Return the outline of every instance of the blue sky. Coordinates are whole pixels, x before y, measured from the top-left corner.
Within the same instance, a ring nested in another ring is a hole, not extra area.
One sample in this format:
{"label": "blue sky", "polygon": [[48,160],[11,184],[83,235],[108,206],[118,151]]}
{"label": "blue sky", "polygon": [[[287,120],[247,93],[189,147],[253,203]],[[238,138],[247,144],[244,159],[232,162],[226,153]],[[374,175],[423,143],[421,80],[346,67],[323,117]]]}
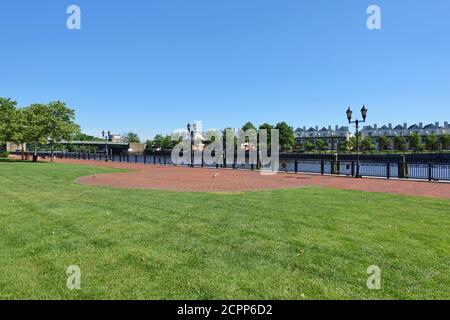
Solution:
{"label": "blue sky", "polygon": [[[345,110],[350,105],[357,109],[364,103],[369,107],[369,123],[389,123],[450,121],[450,0],[417,1],[413,0],[378,1],[350,0],[122,0],[54,0],[26,1],[2,1],[0,5],[0,36],[2,43],[0,54],[0,96],[14,98],[22,106],[35,102],[62,100],[77,110],[77,120],[85,132],[98,135],[103,128],[118,133],[134,131],[144,138],[185,126],[187,121],[202,120],[205,128],[239,127],[249,120],[256,124],[286,120],[294,127],[345,124]],[[372,4],[380,5],[382,12],[382,30],[367,30],[366,25],[366,8]],[[66,8],[73,3],[81,7],[82,13],[82,30],[66,29]]]}

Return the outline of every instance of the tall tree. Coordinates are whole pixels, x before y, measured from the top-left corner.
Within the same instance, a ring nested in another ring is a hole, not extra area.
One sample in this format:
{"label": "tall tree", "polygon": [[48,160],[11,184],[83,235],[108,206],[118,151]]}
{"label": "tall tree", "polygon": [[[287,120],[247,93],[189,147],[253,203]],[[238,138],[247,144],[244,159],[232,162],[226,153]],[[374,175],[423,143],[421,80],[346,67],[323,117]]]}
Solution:
{"label": "tall tree", "polygon": [[437,150],[438,148],[438,139],[436,135],[432,134],[431,134],[426,137],[425,142],[426,149],[430,151]]}
{"label": "tall tree", "polygon": [[439,141],[441,145],[442,149],[447,150],[450,148],[450,134],[446,133],[440,137]]}
{"label": "tall tree", "polygon": [[292,150],[296,144],[296,142],[293,127],[291,127],[285,122],[281,122],[276,125],[275,129],[279,130],[279,141],[280,147],[283,151]]}
{"label": "tall tree", "polygon": [[24,120],[26,125],[24,132],[24,138],[26,142],[34,145],[35,153],[38,144],[43,144],[47,142],[47,140],[51,133],[52,117],[52,113],[50,108],[45,104],[33,104],[23,109]]}
{"label": "tall tree", "polygon": [[316,142],[317,149],[320,150],[327,150],[327,145],[323,139],[318,139]]}
{"label": "tall tree", "polygon": [[256,130],[256,128],[251,122],[247,122],[242,128],[243,131],[245,132],[250,129]]}
{"label": "tall tree", "polygon": [[308,140],[309,141],[307,141],[303,144],[303,148],[306,152],[310,152],[314,150],[315,150],[316,146],[315,144]]}
{"label": "tall tree", "polygon": [[[260,145],[262,144],[266,144],[270,150],[271,140],[271,130],[275,128],[271,125],[267,123],[265,123],[259,126],[258,135],[258,141]],[[259,136],[259,131],[262,130],[266,130],[267,132],[267,141],[260,141]]]}
{"label": "tall tree", "polygon": [[138,135],[138,134],[131,132],[124,134],[124,141],[127,143],[141,143],[141,141]]}
{"label": "tall tree", "polygon": [[75,122],[75,111],[67,107],[65,103],[60,101],[56,101],[49,103],[47,107],[48,109],[50,120],[48,128],[48,134],[47,138],[51,145],[51,158],[53,162],[53,145],[60,142],[64,140],[68,141],[72,140],[75,135],[80,133],[80,128]]}
{"label": "tall tree", "polygon": [[389,137],[385,136],[380,136],[379,141],[379,149],[382,150],[388,150],[390,149],[392,144],[392,140]]}
{"label": "tall tree", "polygon": [[375,145],[372,138],[368,136],[364,138],[361,143],[362,145],[363,150],[373,150],[375,147]]}
{"label": "tall tree", "polygon": [[17,106],[17,102],[10,99],[4,98],[0,98],[0,141],[5,141],[3,142],[11,141],[16,134],[17,133],[17,129],[14,124],[15,124],[17,115],[17,111],[16,106]]}
{"label": "tall tree", "polygon": [[353,150],[354,146],[354,145],[351,139],[349,140],[345,140],[340,142],[339,145],[339,150],[342,151],[349,151]]}
{"label": "tall tree", "polygon": [[409,145],[409,149],[411,150],[418,151],[421,147],[421,137],[416,133],[411,133],[408,138]]}
{"label": "tall tree", "polygon": [[403,136],[396,136],[394,139],[394,149],[397,150],[404,150],[405,148],[405,142]]}

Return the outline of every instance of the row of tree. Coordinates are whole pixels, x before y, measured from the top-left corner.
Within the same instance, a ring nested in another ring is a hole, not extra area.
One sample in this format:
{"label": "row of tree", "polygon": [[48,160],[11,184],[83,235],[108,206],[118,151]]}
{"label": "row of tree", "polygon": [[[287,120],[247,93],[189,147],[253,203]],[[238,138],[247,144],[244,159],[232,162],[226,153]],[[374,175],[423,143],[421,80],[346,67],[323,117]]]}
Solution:
{"label": "row of tree", "polygon": [[0,98],[0,141],[9,142],[13,142],[22,147],[22,154],[25,152],[24,145],[29,144],[36,146],[50,142],[51,144],[60,142],[64,140],[70,141],[76,135],[80,133],[80,128],[75,122],[75,111],[67,107],[65,103],[60,101],[51,102],[47,104],[35,103],[22,108],[17,107],[17,102],[6,98]]}
{"label": "row of tree", "polygon": [[[296,142],[293,127],[291,127],[285,122],[280,122],[274,126],[267,123],[262,124],[258,128],[251,123],[252,122],[248,122],[243,125],[241,129],[245,132],[248,130],[252,129],[259,133],[259,130],[263,129],[267,130],[267,143],[270,149],[271,139],[271,130],[275,129],[279,130],[279,139],[280,149],[283,151],[292,151],[296,146]],[[154,139],[147,140],[147,149],[160,151],[169,150],[173,148],[179,141],[172,141],[172,137],[169,135],[165,135],[157,134]],[[227,136],[227,130],[232,128],[226,128],[222,133],[224,141],[224,146]],[[203,143],[207,145],[213,141],[203,141]]]}
{"label": "row of tree", "polygon": [[[385,136],[381,136],[378,141],[378,149],[382,151],[391,150],[405,150],[420,151],[424,150],[435,151],[440,149],[443,150],[448,150],[450,147],[450,134],[445,134],[439,137],[433,134],[429,135],[424,139],[416,133],[412,133],[407,138],[399,136],[392,138]],[[323,139],[318,139],[314,141],[307,141],[299,148],[308,152],[316,150],[328,150],[329,148],[328,144]],[[342,151],[351,151],[356,149],[357,145],[356,137],[351,137],[349,140],[343,141],[336,147]],[[362,138],[361,136],[359,142],[362,150],[375,150],[376,146],[373,139],[370,137],[366,137]]]}

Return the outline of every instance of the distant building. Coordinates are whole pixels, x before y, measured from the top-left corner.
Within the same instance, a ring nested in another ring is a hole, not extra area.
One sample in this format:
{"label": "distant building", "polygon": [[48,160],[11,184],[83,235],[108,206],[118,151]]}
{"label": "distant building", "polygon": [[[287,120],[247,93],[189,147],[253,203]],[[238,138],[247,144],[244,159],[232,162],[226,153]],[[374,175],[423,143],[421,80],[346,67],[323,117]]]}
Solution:
{"label": "distant building", "polygon": [[[450,134],[450,126],[448,122],[446,122],[441,126],[439,122],[432,124],[424,125],[423,123],[415,124],[410,126],[406,123],[394,127],[392,124],[384,125],[380,127],[377,124],[365,126],[360,130],[363,137],[371,137],[377,149],[379,146],[379,138],[382,136],[386,136],[392,140],[396,137],[404,137],[405,144],[406,142],[407,144],[409,135],[415,133],[422,137],[422,139],[426,139],[426,137],[433,134],[439,137],[445,134]],[[330,125],[321,129],[318,126],[307,129],[307,127],[299,128],[294,132],[297,143],[303,145],[308,142],[315,144],[319,139],[326,143],[328,150],[337,150],[342,142],[349,140],[353,135],[347,126],[335,126],[334,131]]]}
{"label": "distant building", "polygon": [[380,127],[376,124],[372,126],[364,126],[361,132],[362,132],[363,137],[371,137],[377,148],[379,148],[379,139],[382,135],[392,139],[396,137],[404,137],[404,141],[407,142],[409,134],[417,134],[423,138],[421,139],[426,139],[427,136],[432,135],[441,136],[445,134],[450,134],[450,125],[446,121],[442,127],[438,121],[433,124],[429,124],[424,126],[424,123],[414,124],[410,126],[406,123],[402,125],[398,125],[394,127],[392,124],[384,125]]}
{"label": "distant building", "polygon": [[[16,144],[12,142],[7,142],[6,145],[6,151],[11,152],[21,151],[22,150],[22,146],[20,144]],[[26,144],[23,145],[24,150],[26,150]]]}
{"label": "distant building", "polygon": [[303,145],[308,142],[315,144],[319,139],[323,141],[327,145],[328,149],[334,150],[338,149],[339,145],[343,142],[349,140],[351,136],[348,126],[335,126],[334,131],[330,125],[328,128],[323,127],[321,130],[317,125],[315,128],[306,129],[306,127],[296,129],[294,133],[296,140],[298,144]]}
{"label": "distant building", "polygon": [[123,142],[124,142],[124,138],[121,135],[117,134],[111,134],[110,137],[109,141],[112,142],[118,143]]}

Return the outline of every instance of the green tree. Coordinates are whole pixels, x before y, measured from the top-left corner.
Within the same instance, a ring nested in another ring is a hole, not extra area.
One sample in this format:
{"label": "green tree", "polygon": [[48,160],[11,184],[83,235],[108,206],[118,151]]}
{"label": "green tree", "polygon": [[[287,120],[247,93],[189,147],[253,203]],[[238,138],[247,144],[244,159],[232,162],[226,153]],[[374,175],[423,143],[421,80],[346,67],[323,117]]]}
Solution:
{"label": "green tree", "polygon": [[0,141],[6,142],[8,141],[12,141],[14,137],[17,133],[17,127],[14,125],[17,119],[17,102],[10,99],[4,98],[0,98]]}
{"label": "green tree", "polygon": [[342,151],[350,151],[352,150],[354,146],[352,141],[351,140],[353,137],[349,140],[345,140],[340,142],[339,145],[339,150]]}
{"label": "green tree", "polygon": [[266,130],[267,132],[267,142],[265,141],[261,141],[259,138],[259,134],[258,136],[258,140],[260,145],[263,144],[267,144],[268,148],[269,149],[270,149],[271,143],[271,130],[275,128],[271,125],[267,123],[265,123],[259,126],[259,131],[262,130]]}
{"label": "green tree", "polygon": [[141,141],[138,135],[138,134],[131,132],[124,134],[124,141],[127,143],[141,143]]}
{"label": "green tree", "polygon": [[33,144],[35,152],[37,151],[37,147],[39,144],[43,144],[47,142],[47,140],[51,133],[51,126],[53,122],[52,118],[52,114],[51,110],[48,105],[44,104],[33,104],[23,109],[24,120],[26,124],[24,132],[24,140],[28,143]]}
{"label": "green tree", "polygon": [[314,150],[315,150],[316,146],[315,144],[308,140],[309,141],[306,141],[303,145],[303,147],[306,152],[310,152]]}
{"label": "green tree", "polygon": [[316,142],[317,149],[320,150],[327,150],[327,144],[323,141],[325,140],[320,139],[319,138]]}
{"label": "green tree", "polygon": [[396,136],[394,139],[394,149],[397,150],[404,150],[406,145],[405,144],[404,138],[401,136]]}
{"label": "green tree", "polygon": [[421,149],[421,137],[416,133],[411,133],[408,138],[409,148],[409,149],[414,151],[416,152]]}
{"label": "green tree", "polygon": [[427,136],[425,140],[425,145],[426,149],[430,151],[437,150],[438,148],[438,139],[436,135],[432,134],[431,134]]}
{"label": "green tree", "polygon": [[25,152],[24,147],[26,142],[25,131],[26,126],[24,116],[23,110],[16,107],[17,103],[9,99],[4,98],[0,98],[0,141],[9,142],[13,142],[21,146],[22,152],[22,159],[24,159]]}
{"label": "green tree", "polygon": [[375,145],[372,138],[368,136],[364,138],[361,143],[363,151],[364,150],[371,150],[375,149]]}
{"label": "green tree", "polygon": [[380,136],[379,141],[379,149],[382,150],[388,150],[390,149],[392,144],[392,140],[386,136]]}
{"label": "green tree", "polygon": [[152,148],[156,149],[158,151],[163,149],[165,143],[164,139],[165,140],[164,136],[158,133],[152,141]]}
{"label": "green tree", "polygon": [[450,134],[446,133],[442,135],[439,140],[442,149],[447,150],[450,148]]}
{"label": "green tree", "polygon": [[256,128],[251,122],[247,122],[242,128],[243,131],[245,132],[250,129],[256,130]]}
{"label": "green tree", "polygon": [[49,113],[48,134],[47,138],[50,142],[51,146],[51,158],[53,162],[53,144],[58,143],[64,140],[67,141],[71,141],[76,134],[80,133],[80,128],[75,122],[75,111],[67,107],[65,103],[60,101],[55,101],[48,104],[47,108]]}
{"label": "green tree", "polygon": [[281,122],[276,125],[275,129],[279,130],[279,141],[280,147],[282,151],[292,150],[296,144],[296,142],[293,127],[291,127],[285,122]]}

